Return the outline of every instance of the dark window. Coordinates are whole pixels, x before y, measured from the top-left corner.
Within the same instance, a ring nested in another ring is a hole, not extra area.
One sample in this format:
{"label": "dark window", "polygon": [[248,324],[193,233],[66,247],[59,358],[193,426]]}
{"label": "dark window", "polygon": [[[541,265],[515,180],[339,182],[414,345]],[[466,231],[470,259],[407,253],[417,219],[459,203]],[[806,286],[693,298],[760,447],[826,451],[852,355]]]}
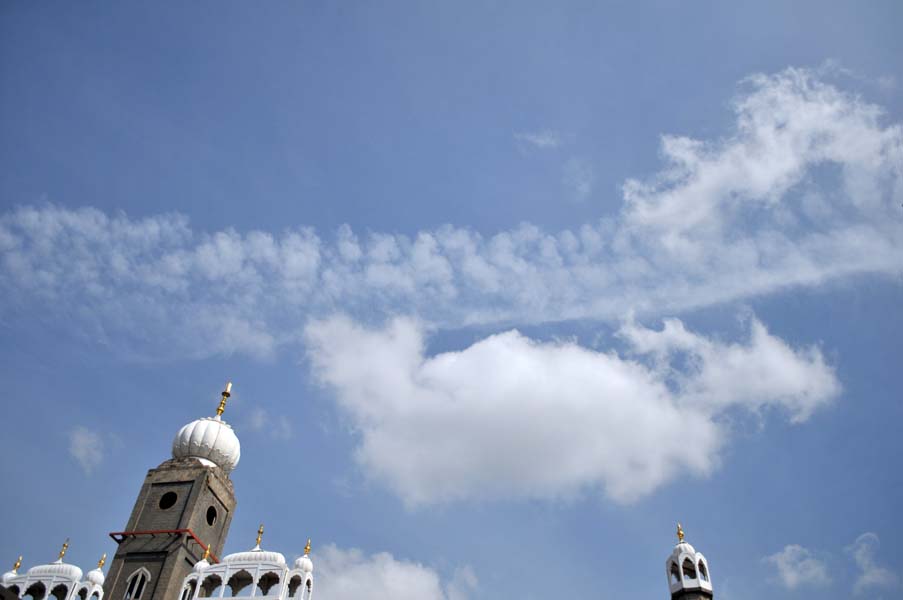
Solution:
{"label": "dark window", "polygon": [[125,596],[125,600],[140,600],[147,581],[147,576],[146,571],[140,570],[131,576]]}
{"label": "dark window", "polygon": [[206,512],[206,520],[208,525],[212,527],[215,523],[217,518],[217,512],[214,506],[209,506]]}
{"label": "dark window", "polygon": [[168,509],[175,505],[178,497],[175,492],[169,491],[164,494],[160,499],[159,503],[159,507],[164,510]]}

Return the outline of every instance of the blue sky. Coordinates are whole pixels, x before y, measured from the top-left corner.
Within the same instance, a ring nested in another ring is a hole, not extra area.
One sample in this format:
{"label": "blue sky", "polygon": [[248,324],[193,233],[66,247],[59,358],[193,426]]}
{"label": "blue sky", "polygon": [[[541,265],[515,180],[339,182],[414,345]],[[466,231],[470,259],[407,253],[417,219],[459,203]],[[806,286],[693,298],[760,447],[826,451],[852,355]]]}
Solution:
{"label": "blue sky", "polygon": [[0,441],[0,560],[25,554],[25,566],[52,560],[61,540],[71,537],[70,559],[85,568],[114,547],[106,532],[122,530],[146,470],[165,460],[178,427],[214,410],[224,381],[236,382],[227,415],[242,442],[242,461],[233,475],[239,502],[226,551],[250,548],[259,522],[267,523],[265,545],[295,556],[312,536],[319,596],[436,599],[666,597],[665,563],[678,519],[708,560],[718,598],[898,598],[903,591],[900,352],[903,252],[902,8],[896,3],[523,3],[196,3],[184,7],[12,2],[0,7],[0,327],[6,432]]}

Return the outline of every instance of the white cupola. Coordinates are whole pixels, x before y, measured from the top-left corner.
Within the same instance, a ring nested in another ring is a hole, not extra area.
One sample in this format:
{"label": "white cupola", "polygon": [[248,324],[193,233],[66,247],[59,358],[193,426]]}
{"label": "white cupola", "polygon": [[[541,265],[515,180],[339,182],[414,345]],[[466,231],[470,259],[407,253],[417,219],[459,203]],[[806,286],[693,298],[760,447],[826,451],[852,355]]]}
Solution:
{"label": "white cupola", "polygon": [[20,555],[12,570],[2,575],[2,583],[5,588],[20,597],[45,598],[49,600],[103,600],[103,575],[101,568],[105,560],[105,555],[98,564],[98,568],[89,572],[86,579],[82,580],[83,571],[78,567],[64,562],[63,559],[70,544],[67,539],[54,562],[32,567],[24,574],[17,573],[23,560]]}
{"label": "white cupola", "polygon": [[666,574],[672,599],[677,600],[683,598],[713,598],[713,590],[707,561],[702,553],[696,551],[694,547],[684,540],[684,532],[679,522],[677,528],[678,543],[673,549],[671,554],[666,560]]}
{"label": "white cupola", "polygon": [[225,409],[226,401],[231,395],[231,381],[222,393],[222,399],[214,417],[207,417],[196,420],[182,427],[176,435],[173,442],[172,453],[174,458],[191,458],[196,459],[206,466],[218,466],[228,473],[236,467],[240,459],[240,442],[229,424],[222,420],[222,415]]}
{"label": "white cupola", "polygon": [[275,600],[312,600],[313,588],[313,565],[310,559],[310,539],[304,550],[305,554],[296,560],[292,569],[287,565],[284,555],[278,552],[265,550],[261,546],[264,528],[262,524],[257,533],[256,544],[251,550],[226,555],[221,562],[214,564],[207,563],[208,553],[195,566],[193,572],[184,579],[180,600],[195,600],[222,596],[244,599],[251,599],[266,596]]}

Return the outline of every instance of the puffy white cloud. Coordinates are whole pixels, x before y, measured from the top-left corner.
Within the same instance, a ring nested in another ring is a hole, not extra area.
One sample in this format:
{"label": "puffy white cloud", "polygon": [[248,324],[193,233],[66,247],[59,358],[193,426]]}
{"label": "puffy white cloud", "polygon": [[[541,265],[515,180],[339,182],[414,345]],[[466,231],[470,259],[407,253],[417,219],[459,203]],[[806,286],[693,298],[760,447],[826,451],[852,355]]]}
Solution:
{"label": "puffy white cloud", "polygon": [[814,557],[809,550],[799,545],[793,544],[787,546],[781,551],[763,559],[777,568],[778,580],[784,587],[792,590],[802,586],[822,586],[827,584],[831,581],[825,563]]}
{"label": "puffy white cloud", "polygon": [[459,568],[449,582],[443,582],[438,572],[419,563],[396,559],[388,552],[366,555],[358,549],[341,549],[333,545],[327,545],[316,553],[316,578],[317,595],[334,600],[357,600],[364,598],[375,600],[467,600],[478,582],[472,570],[468,567]]}
{"label": "puffy white cloud", "polygon": [[589,349],[572,342],[537,342],[513,330],[488,337],[460,351],[425,356],[423,328],[413,320],[396,318],[380,329],[367,328],[342,315],[310,323],[305,333],[313,373],[329,387],[361,436],[355,456],[367,474],[389,487],[411,505],[477,498],[520,497],[555,498],[598,488],[618,502],[631,502],[682,474],[705,475],[713,470],[729,433],[723,415],[734,409],[758,411],[770,406],[786,412],[799,423],[839,393],[839,383],[816,347],[793,349],[753,319],[749,341],[733,344],[714,341],[686,330],[679,321],[668,321],[661,332],[628,323],[619,332],[637,356],[648,355],[647,362]]}
{"label": "puffy white cloud", "polygon": [[[724,138],[706,141],[666,135],[662,141],[663,169],[647,178],[625,182],[623,209],[619,217],[555,233],[527,224],[486,237],[468,228],[446,226],[405,235],[374,232],[360,237],[346,226],[325,237],[306,227],[280,232],[197,231],[180,215],[160,215],[137,219],[87,208],[21,207],[0,215],[0,316],[38,312],[123,351],[155,355],[196,357],[239,352],[267,357],[282,344],[293,343],[304,321],[339,310],[359,316],[411,314],[439,327],[586,318],[619,319],[630,308],[640,315],[661,315],[863,273],[898,275],[903,271],[903,229],[899,225],[903,190],[903,127],[885,124],[882,109],[823,81],[813,71],[789,69],[776,74],[749,77],[734,104],[737,124]],[[572,179],[578,193],[592,188],[579,164]],[[549,144],[553,138],[540,136],[535,141]]]}
{"label": "puffy white cloud", "polygon": [[104,444],[101,436],[97,433],[83,426],[75,427],[70,433],[69,438],[69,453],[74,458],[85,473],[89,475],[100,465],[104,457]]}
{"label": "puffy white cloud", "polygon": [[899,583],[900,579],[898,575],[888,569],[877,564],[875,556],[879,546],[879,539],[876,533],[866,532],[859,536],[847,550],[852,556],[859,570],[858,576],[854,584],[854,592],[860,594],[870,589],[896,587]]}

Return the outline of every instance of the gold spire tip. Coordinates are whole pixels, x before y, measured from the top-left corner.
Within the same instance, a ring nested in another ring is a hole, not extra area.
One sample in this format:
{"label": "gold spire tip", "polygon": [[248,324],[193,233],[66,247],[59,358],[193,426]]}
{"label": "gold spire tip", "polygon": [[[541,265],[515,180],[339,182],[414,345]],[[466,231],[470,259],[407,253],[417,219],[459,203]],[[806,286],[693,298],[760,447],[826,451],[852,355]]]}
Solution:
{"label": "gold spire tip", "polygon": [[684,532],[680,523],[678,523],[677,526],[677,536],[679,540],[679,542],[683,542],[685,536]]}
{"label": "gold spire tip", "polygon": [[97,567],[98,569],[102,569],[106,561],[107,555],[108,554],[104,553],[98,562]]}
{"label": "gold spire tip", "polygon": [[13,573],[17,573],[18,569],[20,568],[22,563],[23,557],[24,556],[20,555],[14,564],[12,570]]}
{"label": "gold spire tip", "polygon": [[311,540],[312,539],[308,538],[306,545],[304,549],[304,555],[306,556],[310,554],[311,548]]}
{"label": "gold spire tip", "polygon": [[202,559],[206,561],[210,556],[211,548],[211,544],[208,544],[205,549]]}
{"label": "gold spire tip", "polygon": [[222,394],[220,403],[216,411],[217,416],[221,416],[225,411],[226,403],[228,399],[231,395],[232,382],[228,381],[225,388]]}
{"label": "gold spire tip", "polygon": [[66,538],[58,555],[58,560],[62,560],[66,553],[68,549],[69,545],[69,538]]}
{"label": "gold spire tip", "polygon": [[262,524],[261,523],[257,532],[256,544],[259,548],[261,542],[264,531],[264,525]]}

